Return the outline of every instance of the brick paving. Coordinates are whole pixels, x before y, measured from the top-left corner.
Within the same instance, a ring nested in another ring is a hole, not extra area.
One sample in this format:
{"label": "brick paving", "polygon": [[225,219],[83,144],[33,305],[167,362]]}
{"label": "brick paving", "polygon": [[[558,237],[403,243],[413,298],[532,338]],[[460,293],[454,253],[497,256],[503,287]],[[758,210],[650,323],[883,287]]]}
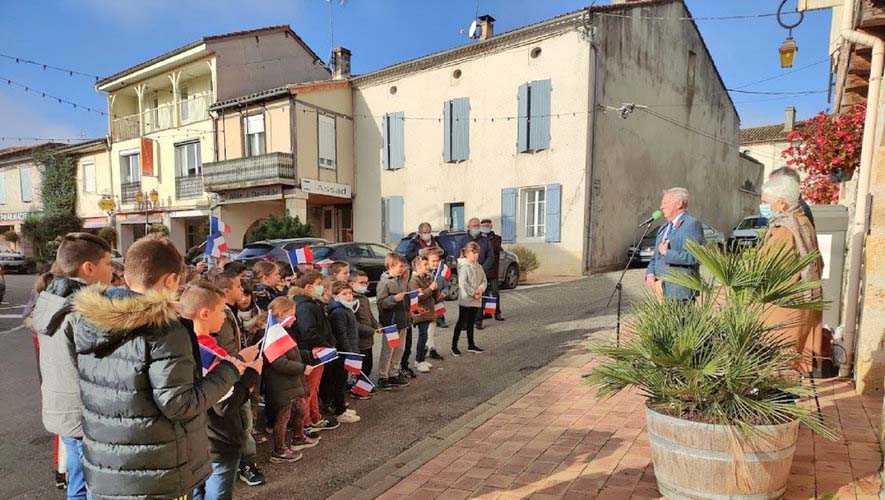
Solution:
{"label": "brick paving", "polygon": [[[403,479],[379,497],[386,500],[411,499],[588,499],[659,499],[645,427],[644,399],[634,391],[597,401],[594,388],[582,384],[580,376],[592,367],[592,362],[581,368],[564,368]],[[817,381],[820,405],[829,423],[841,433],[841,440],[834,442],[820,438],[805,428],[801,429],[787,491],[786,499],[810,499],[833,495],[839,498],[878,499],[880,454],[878,441],[882,396],[857,396],[850,382],[842,380]]]}

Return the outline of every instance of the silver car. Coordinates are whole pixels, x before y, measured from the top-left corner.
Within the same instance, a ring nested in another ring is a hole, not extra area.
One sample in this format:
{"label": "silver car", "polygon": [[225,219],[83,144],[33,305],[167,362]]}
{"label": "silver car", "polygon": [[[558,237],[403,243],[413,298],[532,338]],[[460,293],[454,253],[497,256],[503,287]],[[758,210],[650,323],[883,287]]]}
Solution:
{"label": "silver car", "polygon": [[26,271],[27,265],[25,256],[19,252],[12,250],[7,247],[0,247],[0,267],[5,271],[13,271],[22,272]]}

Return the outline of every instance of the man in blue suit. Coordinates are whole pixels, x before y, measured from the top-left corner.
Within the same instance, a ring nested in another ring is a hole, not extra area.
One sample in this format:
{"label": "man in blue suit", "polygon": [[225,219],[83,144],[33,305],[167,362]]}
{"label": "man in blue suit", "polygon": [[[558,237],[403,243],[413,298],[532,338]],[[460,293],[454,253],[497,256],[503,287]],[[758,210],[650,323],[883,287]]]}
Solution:
{"label": "man in blue suit", "polygon": [[664,191],[660,208],[668,223],[661,226],[657,233],[655,253],[647,268],[646,283],[651,290],[658,292],[662,288],[664,298],[685,301],[694,299],[695,291],[683,287],[659,281],[670,272],[687,274],[698,272],[699,265],[696,259],[685,250],[686,241],[691,240],[702,244],[704,239],[702,224],[686,212],[690,196],[686,189],[677,187]]}

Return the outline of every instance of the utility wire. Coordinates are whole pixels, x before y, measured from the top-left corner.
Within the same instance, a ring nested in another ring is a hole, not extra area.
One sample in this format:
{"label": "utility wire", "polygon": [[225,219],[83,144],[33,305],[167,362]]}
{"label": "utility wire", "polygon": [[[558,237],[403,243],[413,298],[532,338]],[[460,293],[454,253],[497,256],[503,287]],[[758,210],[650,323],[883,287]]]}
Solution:
{"label": "utility wire", "polygon": [[689,16],[683,17],[662,17],[656,16],[630,15],[605,12],[599,12],[593,14],[607,17],[628,18],[642,19],[646,20],[679,21],[698,21],[729,20],[758,19],[762,18],[776,17],[778,13],[764,13],[743,15],[721,16],[709,16],[693,17]]}
{"label": "utility wire", "polygon": [[22,63],[41,67],[45,70],[50,69],[62,72],[67,73],[71,76],[77,75],[92,78],[98,81],[101,77],[99,76],[68,68],[61,67],[24,58],[16,56],[0,53],[0,57],[15,61],[17,63]]}
{"label": "utility wire", "polygon": [[827,93],[829,90],[815,90],[793,91],[777,91],[773,92],[759,91],[751,91],[736,89],[725,89],[729,92],[739,93],[743,94],[764,95],[801,95],[814,94]]}
{"label": "utility wire", "polygon": [[741,89],[761,83],[784,77],[789,75],[821,64],[830,61],[830,56],[810,64],[794,69],[790,71],[778,74],[774,76],[769,77],[751,82],[734,87],[734,89]]}
{"label": "utility wire", "polygon": [[32,137],[14,137],[0,136],[0,142],[11,142],[15,141],[19,142],[26,141],[54,142],[65,142],[69,143],[73,141],[85,142],[90,139],[78,138],[54,138]]}

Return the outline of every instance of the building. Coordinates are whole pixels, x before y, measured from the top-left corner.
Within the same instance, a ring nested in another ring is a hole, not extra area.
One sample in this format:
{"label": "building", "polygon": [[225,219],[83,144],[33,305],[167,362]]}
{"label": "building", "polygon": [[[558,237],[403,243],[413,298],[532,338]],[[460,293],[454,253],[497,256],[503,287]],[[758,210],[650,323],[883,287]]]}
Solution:
{"label": "building", "polygon": [[678,18],[691,16],[680,0],[649,0],[586,8],[500,34],[494,34],[494,18],[481,16],[479,41],[352,77],[355,154],[354,239],[395,243],[426,220],[436,229],[462,228],[466,219],[489,217],[507,244],[521,244],[538,252],[542,273],[571,275],[623,265],[627,246],[636,235],[635,226],[658,207],[662,189],[682,185],[693,193],[690,211],[715,228],[729,228],[742,216],[756,211],[762,165],[739,153],[739,117],[694,22],[656,22],[648,17]]}
{"label": "building", "polygon": [[[64,144],[47,142],[26,146],[0,149],[0,235],[9,231],[14,231],[20,234],[22,222],[30,215],[41,215],[43,211],[40,193],[41,176],[34,155],[38,152],[57,149]],[[33,256],[33,249],[30,241],[21,237],[17,243],[17,249],[27,256]],[[7,245],[3,240],[0,245]]]}
{"label": "building", "polygon": [[[96,90],[107,93],[109,115],[108,126],[109,134],[110,190],[103,188],[94,194],[112,198],[116,206],[114,221],[119,233],[121,252],[146,232],[148,224],[160,223],[168,227],[171,238],[180,249],[187,249],[203,242],[207,236],[199,229],[205,226],[214,198],[204,190],[202,163],[219,161],[219,146],[215,132],[215,119],[208,109],[213,103],[292,83],[329,79],[330,72],[317,55],[286,25],[205,37],[95,82]],[[251,132],[258,134],[260,123],[253,120]],[[89,217],[102,216],[90,210]],[[105,172],[95,162],[96,171]]]}
{"label": "building", "polygon": [[780,154],[791,146],[788,135],[795,127],[803,125],[805,121],[796,122],[796,111],[794,107],[787,107],[785,111],[785,119],[784,123],[740,129],[740,147],[742,152],[763,164],[764,168],[763,178],[767,179],[773,170],[787,165],[786,159]]}

